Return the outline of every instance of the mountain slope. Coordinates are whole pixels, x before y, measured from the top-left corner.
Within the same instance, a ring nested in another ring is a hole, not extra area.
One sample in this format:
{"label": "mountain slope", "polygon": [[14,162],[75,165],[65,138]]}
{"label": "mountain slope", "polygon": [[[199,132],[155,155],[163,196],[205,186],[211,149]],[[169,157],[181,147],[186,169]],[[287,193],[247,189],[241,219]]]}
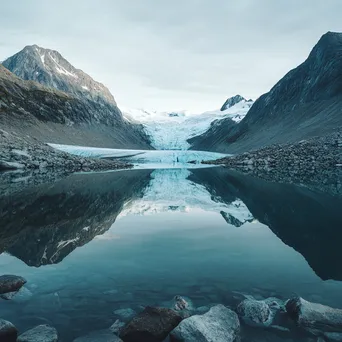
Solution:
{"label": "mountain slope", "polygon": [[44,142],[118,148],[140,148],[147,149],[151,148],[148,138],[143,130],[142,125],[127,122],[123,117],[108,89],[80,70],[73,68],[58,52],[40,48],[35,46],[25,48],[17,54],[4,61],[3,65],[15,73],[18,77],[8,72],[4,67],[0,65],[0,109],[1,113],[0,120],[1,128],[14,132],[20,135],[29,135]]}
{"label": "mountain slope", "polygon": [[48,87],[57,89],[78,96],[86,97],[93,100],[98,101],[101,99],[116,105],[114,98],[108,89],[102,84],[94,80],[88,75],[81,70],[75,68],[65,59],[61,55],[58,51],[42,48],[36,45],[31,46],[27,46],[21,51],[6,60],[2,63],[5,67],[24,80],[31,80],[36,81]]}
{"label": "mountain slope", "polygon": [[146,132],[149,136],[153,146],[158,149],[167,149],[184,150],[188,149],[191,145],[186,141],[192,138],[207,131],[213,122],[219,122],[225,118],[229,118],[234,122],[238,122],[242,120],[252,105],[254,101],[248,101],[241,96],[237,95],[227,100],[224,106],[219,110],[205,112],[201,114],[192,114],[185,111],[181,112],[155,112],[143,110],[128,110],[124,111],[124,115],[128,121],[137,121],[143,124]]}
{"label": "mountain slope", "polygon": [[215,124],[203,135],[190,140],[193,149],[203,148],[228,153],[236,153],[258,148],[275,143],[293,142],[314,136],[320,136],[328,134],[336,128],[342,126],[342,33],[335,33],[329,32],[322,37],[314,48],[305,62],[285,75],[269,92],[261,96],[254,104],[244,119],[237,126],[227,119],[220,122],[218,128]]}

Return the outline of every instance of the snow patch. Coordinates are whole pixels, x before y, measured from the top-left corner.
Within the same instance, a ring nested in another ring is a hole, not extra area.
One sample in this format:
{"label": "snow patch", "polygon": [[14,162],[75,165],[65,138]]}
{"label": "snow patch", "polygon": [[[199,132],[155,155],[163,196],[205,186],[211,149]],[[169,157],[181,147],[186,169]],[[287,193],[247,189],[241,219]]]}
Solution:
{"label": "snow patch", "polygon": [[84,85],[81,87],[85,90],[89,90],[90,89],[86,86]]}
{"label": "snow patch", "polygon": [[72,76],[70,77],[78,78],[78,76],[77,75],[70,72],[60,65],[57,60],[53,57],[51,53],[49,51],[49,56],[53,61],[55,64],[55,69],[56,69],[58,73],[63,74],[67,76]]}

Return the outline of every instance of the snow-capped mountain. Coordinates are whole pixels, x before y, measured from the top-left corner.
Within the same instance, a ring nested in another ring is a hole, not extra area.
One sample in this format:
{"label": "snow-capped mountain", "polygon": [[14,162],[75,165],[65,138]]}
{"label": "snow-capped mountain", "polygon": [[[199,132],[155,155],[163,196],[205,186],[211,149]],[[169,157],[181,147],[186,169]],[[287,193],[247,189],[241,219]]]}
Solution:
{"label": "snow-capped mountain", "polygon": [[0,104],[2,112],[0,119],[1,128],[22,135],[31,136],[44,142],[117,148],[151,149],[151,145],[142,125],[129,122],[123,118],[122,114],[115,102],[114,98],[108,89],[85,73],[71,65],[59,52],[34,45],[27,46],[21,51],[5,60],[0,67],[0,91],[3,95],[0,100]]}
{"label": "snow-capped mountain", "polygon": [[13,73],[22,79],[36,81],[48,87],[57,89],[78,96],[86,97],[96,101],[102,99],[109,103],[116,104],[113,96],[108,89],[102,84],[94,80],[87,74],[71,65],[58,51],[43,48],[36,45],[27,46],[21,51],[5,60],[2,64]]}
{"label": "snow-capped mountain", "polygon": [[240,122],[245,116],[252,105],[254,101],[248,100],[238,95],[227,100],[222,108],[219,110],[210,111],[199,114],[191,113],[187,111],[167,112],[159,112],[140,109],[133,110],[131,109],[122,109],[125,119],[131,122],[139,122],[143,124],[146,132],[150,137],[152,144],[156,149],[167,150],[173,149],[176,150],[186,150],[191,146],[186,140],[202,134],[208,130],[214,121],[229,118],[236,122]]}

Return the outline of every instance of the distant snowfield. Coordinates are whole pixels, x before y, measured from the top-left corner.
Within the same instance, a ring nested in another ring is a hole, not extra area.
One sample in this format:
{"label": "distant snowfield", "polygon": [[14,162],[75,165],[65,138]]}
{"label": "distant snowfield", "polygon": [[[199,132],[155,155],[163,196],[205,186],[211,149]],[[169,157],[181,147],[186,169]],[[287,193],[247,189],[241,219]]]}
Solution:
{"label": "distant snowfield", "polygon": [[208,167],[208,165],[199,164],[204,160],[212,160],[222,158],[228,155],[225,154],[212,152],[198,151],[194,151],[190,150],[186,151],[176,150],[134,150],[118,149],[102,148],[55,144],[47,144],[52,147],[71,154],[84,157],[101,158],[117,158],[132,163],[138,168],[149,168],[153,169],[162,168],[191,168]]}
{"label": "distant snowfield", "polygon": [[174,112],[163,112],[149,111],[137,109],[122,109],[123,115],[127,121],[143,123],[146,132],[150,137],[153,147],[159,150],[185,150],[189,149],[190,145],[187,140],[193,137],[203,134],[209,129],[212,122],[216,120],[221,120],[225,118],[230,118],[236,122],[240,122],[245,116],[254,102],[242,101],[224,111],[217,110],[205,112],[201,114],[190,113],[186,111]]}

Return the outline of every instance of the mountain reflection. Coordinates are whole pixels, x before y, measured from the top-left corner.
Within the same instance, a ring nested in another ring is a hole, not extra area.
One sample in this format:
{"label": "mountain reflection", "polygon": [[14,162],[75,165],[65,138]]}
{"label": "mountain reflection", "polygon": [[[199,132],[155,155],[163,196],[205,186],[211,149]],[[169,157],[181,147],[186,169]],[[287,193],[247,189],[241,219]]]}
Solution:
{"label": "mountain reflection", "polygon": [[42,265],[58,263],[62,260],[76,248],[84,245],[90,241],[96,236],[107,231],[115,221],[125,202],[135,199],[142,195],[144,187],[148,184],[151,171],[145,170],[132,170],[120,172],[81,174],[74,174],[57,182],[43,184],[26,188],[21,191],[9,192],[0,198],[0,253],[5,251],[20,259],[30,266],[38,267]]}
{"label": "mountain reflection", "polygon": [[[244,224],[257,220],[266,225],[285,243],[301,253],[319,277],[325,280],[329,279],[342,280],[342,271],[338,263],[342,255],[341,245],[342,239],[342,198],[295,185],[272,183],[223,168],[209,168],[207,169],[178,169],[132,170],[108,173],[75,174],[57,181],[28,187],[13,192],[9,191],[11,183],[0,199],[0,253],[5,251],[20,259],[30,266],[39,266],[58,263],[78,247],[82,246],[109,230],[117,218],[129,215],[151,215],[162,212],[183,213],[196,209],[217,213],[231,226],[242,229]],[[5,189],[2,183],[0,188]]]}
{"label": "mountain reflection", "polygon": [[285,243],[301,253],[318,276],[324,280],[333,279],[342,281],[342,270],[338,262],[342,257],[341,245],[342,241],[342,198],[326,193],[311,190],[303,186],[275,183],[269,182],[233,171],[221,168],[203,169],[193,170],[190,180],[203,185],[216,199],[224,202],[231,203],[232,198],[240,198],[255,218],[266,225]]}

